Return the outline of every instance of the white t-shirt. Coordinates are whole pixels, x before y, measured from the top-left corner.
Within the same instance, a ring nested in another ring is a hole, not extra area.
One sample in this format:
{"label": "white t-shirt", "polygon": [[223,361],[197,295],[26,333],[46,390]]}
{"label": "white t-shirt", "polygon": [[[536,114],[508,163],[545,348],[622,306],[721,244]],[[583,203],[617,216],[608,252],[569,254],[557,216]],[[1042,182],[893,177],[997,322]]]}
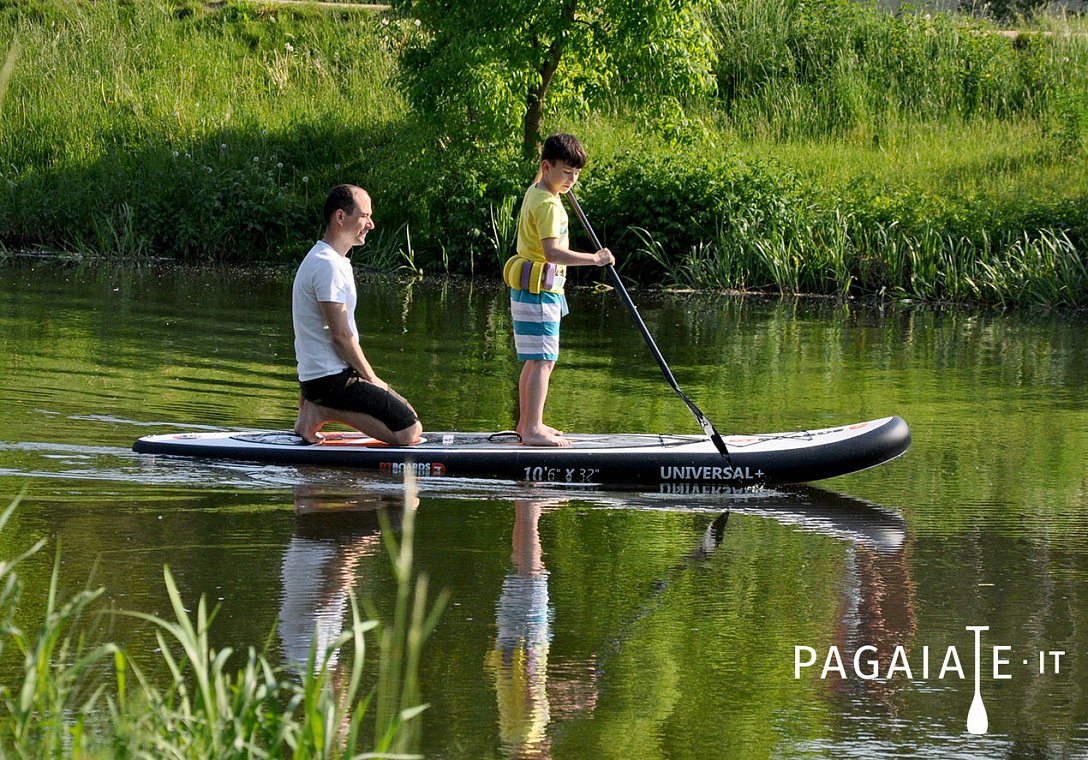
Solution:
{"label": "white t-shirt", "polygon": [[[336,543],[294,536],[286,552],[282,566],[283,595],[279,612],[279,634],[287,665],[299,671],[306,665],[311,645],[316,639],[318,659],[315,666],[321,662],[322,657],[342,632],[348,596],[346,587],[336,584],[341,557]],[[338,652],[330,658],[330,668],[336,665],[338,658]]]}
{"label": "white t-shirt", "polygon": [[354,336],[359,337],[354,315],[357,299],[357,295],[351,262],[322,240],[318,241],[307,254],[297,271],[292,290],[292,314],[295,339],[294,343],[300,381],[311,380],[339,373],[349,366],[337,352],[322,314],[319,302],[343,303],[347,306],[349,326]]}

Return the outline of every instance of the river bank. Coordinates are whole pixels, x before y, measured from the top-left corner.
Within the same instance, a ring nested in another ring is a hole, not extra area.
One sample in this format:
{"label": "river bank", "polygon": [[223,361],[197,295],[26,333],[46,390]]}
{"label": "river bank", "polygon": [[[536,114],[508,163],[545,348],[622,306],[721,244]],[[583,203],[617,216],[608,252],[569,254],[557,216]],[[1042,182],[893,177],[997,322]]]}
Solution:
{"label": "river bank", "polygon": [[[681,287],[1079,308],[1088,305],[1087,263],[1088,175],[1083,158],[1088,130],[1088,54],[1076,18],[1039,22],[1040,31],[1071,33],[1012,38],[977,33],[985,24],[952,16],[892,15],[854,6],[821,5],[807,16],[759,14],[759,5],[736,1],[717,4],[719,47],[748,53],[719,58],[717,98],[676,113],[608,99],[551,115],[547,128],[576,131],[591,152],[580,198],[606,243],[620,254],[624,275],[641,283]],[[493,277],[510,249],[517,201],[534,171],[511,148],[444,143],[406,103],[398,83],[398,54],[415,27],[393,15],[239,3],[61,4],[11,3],[0,14],[0,37],[36,54],[16,61],[0,126],[9,137],[0,148],[0,241],[8,249],[35,246],[129,259],[160,255],[187,262],[282,262],[294,260],[320,230],[319,207],[327,187],[346,179],[364,184],[375,197],[379,228],[356,259],[369,268]]]}

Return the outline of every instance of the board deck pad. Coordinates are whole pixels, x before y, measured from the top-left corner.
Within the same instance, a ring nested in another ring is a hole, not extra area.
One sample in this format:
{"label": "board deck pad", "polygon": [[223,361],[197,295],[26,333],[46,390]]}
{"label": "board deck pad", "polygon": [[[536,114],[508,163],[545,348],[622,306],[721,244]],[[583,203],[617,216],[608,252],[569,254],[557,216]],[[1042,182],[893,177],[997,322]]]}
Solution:
{"label": "board deck pad", "polygon": [[425,432],[423,441],[411,447],[390,446],[360,433],[326,433],[323,441],[311,445],[290,431],[189,432],[144,436],[132,446],[137,453],[301,465],[365,468],[399,475],[409,471],[421,476],[491,477],[523,481],[644,486],[655,484],[682,492],[686,484],[738,486],[801,483],[857,472],[897,458],[909,448],[911,435],[907,423],[898,416],[820,429],[723,437],[731,457],[726,462],[708,437],[700,435],[643,434],[567,434],[571,447],[528,446],[509,433],[459,432]]}
{"label": "board deck pad", "polygon": [[[316,444],[308,443],[295,433],[278,432],[265,432],[241,433],[230,436],[234,440],[250,443],[285,446],[349,446],[394,448],[385,443],[360,433],[337,432],[324,434],[324,440]],[[565,436],[571,443],[572,447],[602,449],[613,448],[666,447],[694,443],[706,438],[701,436],[676,436],[633,434],[595,435],[574,434]],[[422,451],[441,450],[451,448],[485,450],[507,450],[512,446],[527,446],[512,435],[508,437],[497,437],[505,434],[483,433],[441,433],[424,435],[421,441],[413,445],[410,450]],[[555,447],[541,446],[532,448],[550,449]]]}

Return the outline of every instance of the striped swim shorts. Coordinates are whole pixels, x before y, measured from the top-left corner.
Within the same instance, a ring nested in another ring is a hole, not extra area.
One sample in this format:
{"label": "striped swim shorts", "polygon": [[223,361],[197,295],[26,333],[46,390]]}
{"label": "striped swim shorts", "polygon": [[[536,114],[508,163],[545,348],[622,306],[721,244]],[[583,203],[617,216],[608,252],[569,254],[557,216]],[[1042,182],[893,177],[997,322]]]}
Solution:
{"label": "striped swim shorts", "polygon": [[511,311],[517,359],[522,361],[531,360],[541,360],[554,361],[558,359],[559,351],[560,319],[569,312],[565,295],[550,292],[532,293],[527,290],[510,288]]}

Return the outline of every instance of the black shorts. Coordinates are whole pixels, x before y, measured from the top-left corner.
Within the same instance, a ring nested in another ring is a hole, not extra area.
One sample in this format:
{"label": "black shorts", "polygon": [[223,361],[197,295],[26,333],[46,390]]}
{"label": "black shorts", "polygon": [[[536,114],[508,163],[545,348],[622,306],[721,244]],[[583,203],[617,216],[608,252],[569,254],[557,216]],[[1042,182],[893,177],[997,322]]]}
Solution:
{"label": "black shorts", "polygon": [[348,368],[340,373],[302,382],[300,382],[302,396],[313,403],[334,409],[365,413],[379,420],[394,432],[406,429],[418,421],[418,416],[408,401],[391,389],[386,390],[362,379],[354,369]]}

